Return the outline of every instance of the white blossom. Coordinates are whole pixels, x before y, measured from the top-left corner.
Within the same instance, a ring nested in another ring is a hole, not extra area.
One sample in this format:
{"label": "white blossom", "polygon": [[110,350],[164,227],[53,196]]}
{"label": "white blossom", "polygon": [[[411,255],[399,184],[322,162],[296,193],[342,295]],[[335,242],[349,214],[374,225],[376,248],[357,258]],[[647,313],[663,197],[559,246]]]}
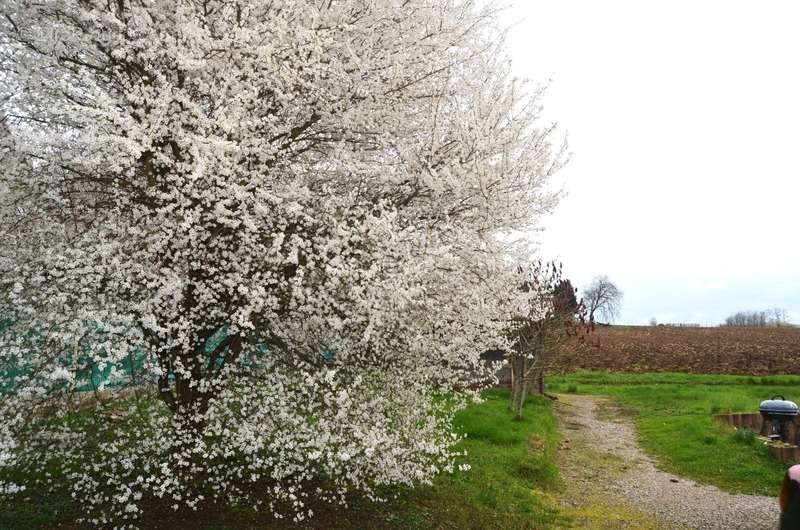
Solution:
{"label": "white blossom", "polygon": [[[87,522],[96,526],[133,525],[146,501],[161,499],[175,510],[196,509],[205,499],[244,504],[301,520],[313,514],[305,505],[310,497],[341,504],[352,489],[376,498],[378,486],[427,482],[441,470],[452,470],[459,455],[452,417],[493,376],[478,356],[487,349],[507,347],[506,318],[526,303],[516,289],[513,262],[528,250],[508,235],[529,232],[556,201],[546,184],[563,159],[550,143],[552,127],[538,125],[539,92],[512,78],[492,10],[469,0],[204,1],[140,2],[2,0],[0,25],[0,272],[0,467],[60,464],[74,497],[86,508]],[[72,410],[123,386],[138,392],[97,408],[83,426],[70,421]],[[0,494],[12,494],[25,485],[0,484]],[[39,421],[57,409],[55,421]]]}

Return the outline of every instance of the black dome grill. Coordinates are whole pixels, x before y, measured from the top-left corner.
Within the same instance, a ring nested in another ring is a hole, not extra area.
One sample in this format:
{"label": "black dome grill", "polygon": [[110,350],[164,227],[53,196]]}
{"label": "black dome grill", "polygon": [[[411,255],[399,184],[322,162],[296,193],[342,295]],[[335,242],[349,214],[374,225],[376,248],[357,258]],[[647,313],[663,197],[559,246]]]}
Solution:
{"label": "black dome grill", "polygon": [[792,401],[787,400],[782,396],[773,396],[772,398],[761,402],[759,410],[765,422],[770,422],[772,425],[772,434],[769,435],[770,438],[778,438],[783,441],[787,441],[787,424],[792,422],[798,415],[798,405]]}

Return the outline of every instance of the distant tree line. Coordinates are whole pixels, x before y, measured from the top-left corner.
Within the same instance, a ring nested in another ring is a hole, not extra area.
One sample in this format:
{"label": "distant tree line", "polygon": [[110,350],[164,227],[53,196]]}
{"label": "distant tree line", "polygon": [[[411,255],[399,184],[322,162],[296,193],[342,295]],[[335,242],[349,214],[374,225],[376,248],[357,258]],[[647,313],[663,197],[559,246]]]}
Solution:
{"label": "distant tree line", "polygon": [[722,325],[728,327],[758,327],[779,326],[788,324],[788,315],[786,309],[776,308],[759,311],[746,311],[738,312],[727,317]]}

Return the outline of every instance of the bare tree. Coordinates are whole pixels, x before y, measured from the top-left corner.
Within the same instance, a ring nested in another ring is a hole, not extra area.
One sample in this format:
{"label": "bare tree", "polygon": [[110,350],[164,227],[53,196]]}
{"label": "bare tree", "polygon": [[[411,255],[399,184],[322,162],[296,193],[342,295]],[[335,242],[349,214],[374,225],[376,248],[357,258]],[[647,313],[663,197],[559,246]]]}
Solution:
{"label": "bare tree", "polygon": [[608,322],[612,322],[618,318],[623,296],[623,292],[606,275],[596,277],[585,291],[583,299],[587,309],[589,321],[594,323],[596,314]]}
{"label": "bare tree", "polygon": [[649,322],[649,325],[652,326],[657,326],[658,324],[658,322],[656,318],[654,317],[652,317]]}
{"label": "bare tree", "polygon": [[776,326],[780,326],[788,324],[788,313],[786,309],[780,308],[774,308],[766,311],[772,324]]}

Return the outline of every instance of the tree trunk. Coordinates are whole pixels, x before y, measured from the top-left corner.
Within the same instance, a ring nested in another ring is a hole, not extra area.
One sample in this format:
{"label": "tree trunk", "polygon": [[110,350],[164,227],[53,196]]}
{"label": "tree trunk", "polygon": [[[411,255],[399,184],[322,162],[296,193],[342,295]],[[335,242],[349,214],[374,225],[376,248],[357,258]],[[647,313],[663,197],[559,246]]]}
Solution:
{"label": "tree trunk", "polygon": [[516,414],[518,410],[520,396],[524,389],[526,383],[525,374],[525,358],[518,354],[513,354],[511,362],[511,366],[512,382],[508,410]]}
{"label": "tree trunk", "polygon": [[528,383],[526,375],[528,362],[526,358],[522,357],[520,359],[520,374],[517,397],[515,409],[515,417],[518,421],[523,419],[523,411],[527,395],[527,389]]}
{"label": "tree trunk", "polygon": [[517,359],[516,355],[512,354],[509,361],[510,367],[510,390],[509,395],[508,408],[509,412],[514,412],[515,397],[517,376],[516,371],[516,365]]}

